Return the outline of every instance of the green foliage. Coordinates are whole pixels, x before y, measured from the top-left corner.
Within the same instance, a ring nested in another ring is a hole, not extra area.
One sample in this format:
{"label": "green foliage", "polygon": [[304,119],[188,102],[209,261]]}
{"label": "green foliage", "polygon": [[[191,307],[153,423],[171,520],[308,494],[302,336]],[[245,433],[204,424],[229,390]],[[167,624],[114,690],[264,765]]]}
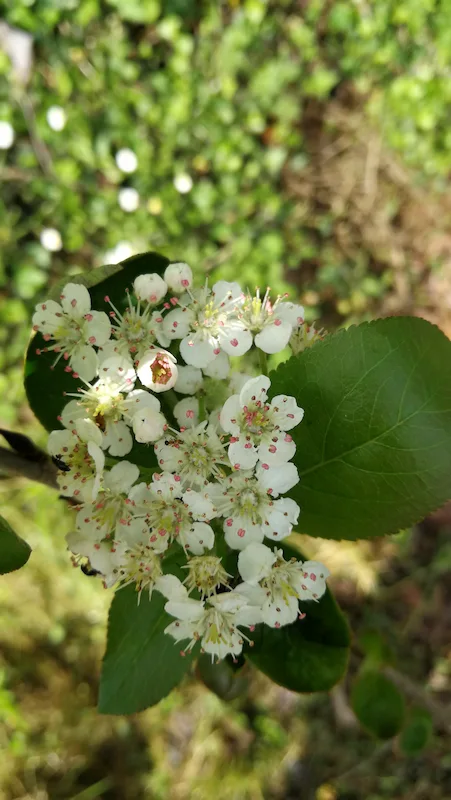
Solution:
{"label": "green foliage", "polygon": [[400,746],[403,753],[409,756],[415,756],[422,752],[428,745],[431,739],[433,730],[433,722],[430,713],[424,709],[420,708],[416,708],[411,710],[406,724],[400,736]]}
{"label": "green foliage", "polygon": [[[254,646],[247,650],[246,656],[250,661],[275,682],[293,691],[308,693],[329,690],[342,678],[347,666],[349,650],[349,631],[348,626],[335,601],[331,592],[328,590],[318,603],[299,603],[301,612],[306,614],[305,619],[299,619],[294,623],[277,630],[264,625],[257,626],[253,636]],[[285,558],[300,557],[298,552],[283,542],[279,544],[284,552]]]}
{"label": "green foliage", "polygon": [[165,599],[157,593],[153,593],[151,602],[147,593],[143,593],[139,602],[133,585],[116,591],[109,614],[107,647],[104,659],[100,684],[99,709],[102,714],[128,714],[140,711],[159,702],[180,682],[190,665],[192,658],[190,654],[182,656],[180,647],[175,644],[173,638],[165,634],[164,630],[172,620],[164,611]]}
{"label": "green foliage", "polygon": [[17,535],[3,517],[0,516],[0,574],[5,574],[19,569],[27,563],[31,553],[31,549],[27,543]]}
{"label": "green foliage", "polygon": [[353,710],[361,724],[371,733],[375,736],[382,739],[390,739],[400,731],[403,725],[405,712],[404,705],[404,698],[393,682],[378,671],[365,669],[357,677],[352,687],[351,700]]}
{"label": "green foliage", "polygon": [[306,418],[293,432],[297,447],[295,460],[302,480],[291,493],[302,508],[300,524],[303,533],[326,538],[347,539],[367,538],[395,532],[414,523],[445,502],[449,496],[451,465],[451,382],[443,368],[451,359],[451,343],[438,329],[420,318],[389,318],[351,328],[329,337],[280,366],[271,376],[273,394],[285,393],[295,396],[299,404],[307,409]]}

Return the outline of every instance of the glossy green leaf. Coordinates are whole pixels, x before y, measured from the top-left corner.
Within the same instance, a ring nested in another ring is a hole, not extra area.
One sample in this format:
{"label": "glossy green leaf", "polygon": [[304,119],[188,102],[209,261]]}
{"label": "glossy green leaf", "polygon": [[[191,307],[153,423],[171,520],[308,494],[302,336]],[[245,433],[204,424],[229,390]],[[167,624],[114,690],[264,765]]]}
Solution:
{"label": "glossy green leaf", "polygon": [[330,336],[282,365],[271,375],[273,396],[282,393],[294,396],[305,411],[304,421],[292,431],[297,447],[295,460],[301,479],[290,495],[301,505],[300,529],[309,535],[338,539],[358,539],[393,533],[414,523],[445,502],[451,496],[451,369],[451,343],[440,330],[423,319],[406,317],[383,319],[353,327]]}
{"label": "glossy green leaf", "polygon": [[31,549],[27,543],[17,535],[3,517],[0,517],[0,574],[6,574],[19,569],[27,563],[31,553]]}
{"label": "glossy green leaf", "polygon": [[[31,340],[27,352],[25,367],[25,387],[30,406],[39,420],[48,431],[61,427],[57,419],[67,400],[62,393],[77,391],[80,381],[75,380],[71,374],[65,372],[61,362],[51,371],[51,367],[55,359],[55,354],[51,352],[37,355],[36,351],[45,348],[45,342],[40,334],[36,334]],[[108,295],[115,306],[121,311],[126,307],[126,289],[130,289],[134,280],[138,275],[148,272],[163,273],[170,260],[155,253],[146,253],[129,258],[120,265],[101,267],[85,275],[71,277],[70,281],[85,285],[89,289],[93,308],[102,311],[108,311],[109,307],[103,298]],[[135,443],[132,450],[127,456],[127,460],[143,466],[151,467],[157,465],[153,449],[141,444]]]}
{"label": "glossy green leaf", "polygon": [[413,756],[422,752],[429,743],[433,730],[433,722],[430,713],[424,709],[417,708],[412,710],[406,725],[401,733],[399,741],[401,749],[406,755]]}
{"label": "glossy green leaf", "polygon": [[[246,651],[246,657],[257,667],[274,681],[288,689],[298,692],[316,692],[330,690],[343,676],[347,667],[349,648],[349,628],[329,589],[318,603],[300,603],[300,611],[306,614],[305,618],[276,630],[260,624],[252,635],[254,646]],[[285,558],[301,557],[298,551],[283,542],[278,544],[284,550]]]}
{"label": "glossy green leaf", "polygon": [[357,677],[351,690],[351,702],[353,710],[361,724],[371,733],[380,739],[389,739],[396,735],[402,728],[404,721],[405,706],[403,696],[392,681],[376,670],[363,670]]}
{"label": "glossy green leaf", "polygon": [[151,601],[144,591],[138,606],[137,594],[132,585],[116,592],[111,607],[109,617],[107,647],[103,663],[100,687],[99,711],[106,714],[128,714],[143,710],[158,703],[181,681],[192,661],[192,655],[181,656],[181,646],[176,644],[171,636],[163,632],[172,619],[164,611],[165,598],[157,592],[153,592]]}

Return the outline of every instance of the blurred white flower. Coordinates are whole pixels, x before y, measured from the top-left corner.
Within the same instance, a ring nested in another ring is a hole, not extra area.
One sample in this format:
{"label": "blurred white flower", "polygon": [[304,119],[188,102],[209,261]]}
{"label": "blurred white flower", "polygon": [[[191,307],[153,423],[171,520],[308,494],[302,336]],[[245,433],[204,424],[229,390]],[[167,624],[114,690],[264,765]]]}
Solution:
{"label": "blurred white flower", "polygon": [[0,121],[0,149],[7,149],[11,147],[14,141],[15,136],[13,128],[9,122],[5,121]]}
{"label": "blurred white flower", "polygon": [[118,195],[118,201],[119,205],[123,211],[129,212],[133,212],[138,208],[139,204],[139,195],[136,189],[130,187],[126,188],[120,188]]}
{"label": "blurred white flower", "polygon": [[121,241],[112,249],[106,252],[104,257],[106,264],[117,264],[134,255],[135,251],[131,244],[125,241]]}
{"label": "blurred white flower", "polygon": [[46,114],[46,118],[49,126],[55,131],[62,131],[66,125],[67,117],[66,113],[62,107],[58,106],[51,106],[48,110]]}
{"label": "blurred white flower", "polygon": [[118,151],[115,158],[117,166],[122,172],[127,173],[132,173],[136,171],[138,164],[138,160],[136,155],[131,149],[127,148],[123,148]]}
{"label": "blurred white flower", "polygon": [[43,248],[51,252],[56,252],[62,249],[63,245],[62,238],[60,234],[56,229],[52,228],[46,228],[41,231],[40,237],[40,242]]}
{"label": "blurred white flower", "polygon": [[176,189],[179,193],[185,194],[190,192],[193,186],[193,181],[190,175],[186,173],[182,173],[174,177],[174,185]]}

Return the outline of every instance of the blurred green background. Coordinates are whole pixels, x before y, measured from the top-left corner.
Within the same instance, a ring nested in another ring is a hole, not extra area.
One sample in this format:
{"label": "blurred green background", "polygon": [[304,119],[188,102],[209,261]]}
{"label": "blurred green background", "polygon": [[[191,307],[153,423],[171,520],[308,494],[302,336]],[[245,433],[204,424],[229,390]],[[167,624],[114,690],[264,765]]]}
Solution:
{"label": "blurred green background", "polygon": [[[33,305],[57,279],[152,248],[191,265],[201,281],[208,274],[284,291],[305,304],[307,318],[331,329],[377,315],[417,312],[451,332],[448,309],[451,302],[451,5],[445,0],[312,1],[256,0],[16,0],[0,4],[0,369],[0,418],[2,426],[26,432],[44,447],[46,436],[27,408],[22,387],[22,361]],[[95,706],[109,597],[97,583],[72,567],[63,542],[72,520],[50,489],[3,477],[0,481],[2,515],[35,548],[27,568],[0,581],[0,798],[6,800],[139,800],[143,799],[294,800],[432,800],[451,797],[451,758],[439,709],[451,699],[450,516],[447,512],[389,540],[360,544],[302,541],[304,551],[325,561],[334,574],[334,588],[356,631],[350,674],[369,650],[382,646],[392,667],[412,682],[410,695],[430,690],[435,734],[424,752],[407,758],[397,742],[380,746],[356,725],[349,708],[347,683],[327,696],[297,697],[250,671],[243,676],[242,694],[225,702],[191,679],[153,710],[127,719],[98,716]]]}

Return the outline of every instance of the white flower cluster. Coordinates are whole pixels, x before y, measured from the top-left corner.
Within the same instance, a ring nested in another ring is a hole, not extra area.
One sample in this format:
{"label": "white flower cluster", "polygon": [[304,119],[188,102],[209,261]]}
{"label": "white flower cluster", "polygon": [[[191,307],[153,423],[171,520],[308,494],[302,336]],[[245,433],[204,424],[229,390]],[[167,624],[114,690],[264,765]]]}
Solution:
{"label": "white flower cluster", "polygon": [[[257,623],[279,628],[303,617],[298,603],[320,599],[326,588],[327,568],[316,562],[286,561],[278,543],[291,534],[301,510],[293,499],[283,496],[300,481],[293,459],[297,447],[290,433],[302,420],[304,413],[292,396],[278,395],[269,398],[270,378],[256,373],[251,355],[243,372],[241,363],[229,359],[257,348],[268,354],[277,353],[304,330],[303,308],[280,298],[271,303],[268,291],[263,298],[243,293],[237,283],[220,282],[194,290],[192,271],[186,263],[169,264],[163,276],[152,274],[139,275],[121,304],[104,297],[108,312],[91,309],[91,295],[83,285],[68,283],[57,301],[49,300],[37,306],[32,325],[45,339],[44,351],[52,351],[81,384],[69,397],[59,419],[63,428],[50,433],[48,448],[58,468],[60,492],[76,501],[76,525],[67,542],[77,561],[100,573],[105,585],[120,588],[133,583],[138,594],[155,590],[167,597],[165,609],[175,619],[166,631],[189,650],[197,643],[214,658],[237,657],[249,637],[241,629],[252,631]],[[142,473],[134,443],[153,445],[156,466]],[[186,574],[183,581],[170,571],[172,553]]]}

